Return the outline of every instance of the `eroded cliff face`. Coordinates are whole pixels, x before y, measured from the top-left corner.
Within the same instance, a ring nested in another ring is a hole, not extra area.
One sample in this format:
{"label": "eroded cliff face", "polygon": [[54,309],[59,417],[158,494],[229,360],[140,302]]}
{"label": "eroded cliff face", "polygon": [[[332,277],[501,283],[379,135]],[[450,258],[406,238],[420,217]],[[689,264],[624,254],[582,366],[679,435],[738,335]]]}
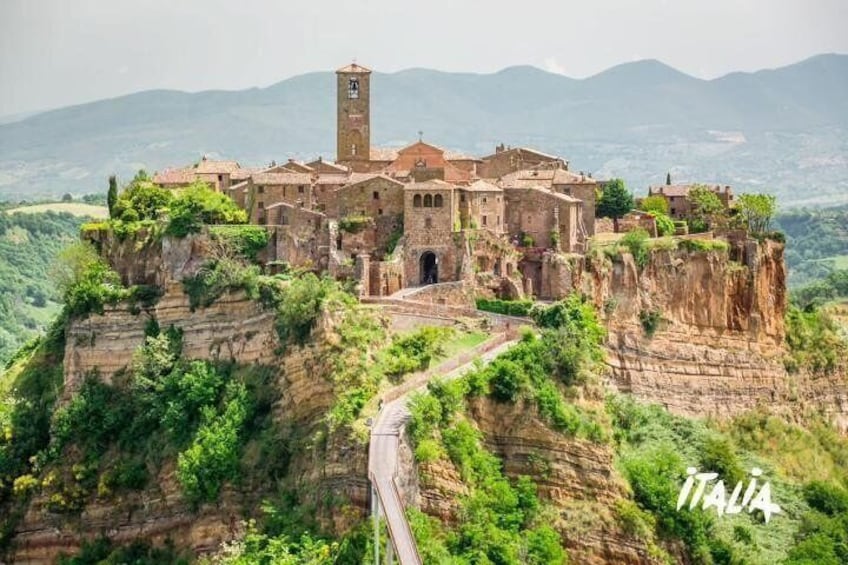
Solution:
{"label": "eroded cliff face", "polygon": [[[610,369],[609,385],[647,401],[657,403],[680,415],[728,417],[764,405],[790,415],[811,408],[825,411],[843,428],[848,417],[848,386],[845,375],[818,377],[787,374],[783,362],[785,354],[786,273],[782,243],[744,240],[733,243],[729,253],[718,251],[653,251],[647,265],[640,270],[628,253],[614,261],[598,257],[588,260],[585,268],[575,268],[562,272],[567,284],[590,295],[608,324],[607,359]],[[651,315],[657,316],[656,332],[650,336],[642,321]]]}
{"label": "eroded cliff face", "polygon": [[[342,533],[363,517],[367,506],[367,449],[346,433],[327,434],[321,422],[336,399],[326,357],[337,339],[338,322],[331,313],[321,317],[306,347],[289,346],[280,354],[273,313],[239,292],[226,294],[209,307],[192,311],[180,284],[171,281],[166,287],[166,293],[153,308],[136,313],[127,303],[106,309],[104,314],[71,321],[66,333],[64,401],[68,400],[87,374],[94,372],[106,382],[131,362],[134,351],[143,343],[148,321],[155,318],[163,330],[172,325],[183,332],[183,357],[273,367],[277,398],[272,407],[273,418],[281,430],[288,430],[293,453],[284,484],[299,494],[303,504],[315,506],[317,520],[330,532]],[[102,498],[93,493],[80,515],[52,513],[47,493],[33,497],[19,523],[14,540],[14,563],[53,563],[60,553],[74,554],[84,541],[106,536],[120,545],[141,538],[157,544],[169,539],[179,548],[195,555],[217,550],[222,542],[234,539],[243,533],[242,520],[261,515],[261,500],[276,496],[271,486],[243,476],[238,485],[225,485],[218,503],[193,508],[183,497],[175,475],[175,461],[171,460],[155,473],[143,491]],[[247,445],[244,458],[257,457],[259,452]]]}
{"label": "eroded cliff face", "polygon": [[[505,474],[513,478],[523,475],[530,476],[536,484],[540,498],[549,501],[559,514],[554,525],[561,535],[572,562],[592,564],[614,563],[629,564],[655,563],[646,542],[624,531],[616,519],[616,502],[629,498],[626,483],[616,472],[613,461],[614,453],[610,446],[570,437],[552,430],[541,421],[534,406],[526,405],[500,404],[486,397],[473,399],[468,414],[482,432],[486,448],[503,460]],[[456,522],[460,512],[459,499],[468,492],[457,470],[449,460],[442,459],[435,462],[415,466],[414,470],[399,475],[416,477],[417,481],[400,484],[407,502],[448,524]],[[412,461],[408,459],[402,468],[413,468]]]}

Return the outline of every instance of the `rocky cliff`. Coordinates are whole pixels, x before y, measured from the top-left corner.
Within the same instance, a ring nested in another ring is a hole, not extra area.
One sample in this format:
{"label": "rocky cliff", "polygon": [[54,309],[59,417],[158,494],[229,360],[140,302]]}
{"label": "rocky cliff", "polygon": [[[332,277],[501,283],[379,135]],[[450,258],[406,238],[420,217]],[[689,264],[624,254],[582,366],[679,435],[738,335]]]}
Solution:
{"label": "rocky cliff", "polygon": [[654,250],[647,264],[640,269],[628,252],[612,260],[602,255],[587,259],[585,268],[565,270],[566,283],[587,293],[605,317],[608,330],[607,350],[611,386],[644,400],[659,403],[675,413],[692,416],[730,416],[764,404],[789,414],[812,408],[828,413],[839,426],[848,428],[848,380],[844,374],[821,378],[806,374],[788,375],[784,367],[785,346],[786,276],[782,244],[767,240],[762,243],[743,240],[731,245],[730,251]]}

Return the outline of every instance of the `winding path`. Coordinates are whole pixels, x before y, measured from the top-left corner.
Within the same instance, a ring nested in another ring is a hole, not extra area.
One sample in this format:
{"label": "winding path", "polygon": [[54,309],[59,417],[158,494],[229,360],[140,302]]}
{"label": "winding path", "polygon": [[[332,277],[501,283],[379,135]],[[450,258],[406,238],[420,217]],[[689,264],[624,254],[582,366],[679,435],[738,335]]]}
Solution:
{"label": "winding path", "polygon": [[423,389],[431,378],[438,376],[448,379],[456,378],[464,374],[472,366],[475,358],[488,362],[515,343],[500,335],[482,345],[490,345],[488,350],[483,346],[480,355],[475,355],[456,368],[444,367],[447,372],[443,374],[437,370],[428,374],[427,380],[412,379],[417,386],[411,389],[403,385],[395,388],[404,390],[402,394],[395,397],[394,390],[387,392],[385,396],[394,399],[386,403],[376,417],[372,427],[369,451],[369,476],[372,486],[372,493],[376,493],[382,515],[385,519],[391,540],[400,565],[421,565],[422,561],[404,511],[404,506],[397,487],[398,455],[401,434],[410,418],[410,414],[407,404],[410,393]]}

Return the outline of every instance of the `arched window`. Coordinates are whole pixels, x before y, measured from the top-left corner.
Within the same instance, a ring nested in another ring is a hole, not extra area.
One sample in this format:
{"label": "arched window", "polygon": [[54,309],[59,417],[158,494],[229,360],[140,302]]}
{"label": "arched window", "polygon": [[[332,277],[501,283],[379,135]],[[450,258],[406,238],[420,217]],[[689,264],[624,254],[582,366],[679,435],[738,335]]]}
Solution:
{"label": "arched window", "polygon": [[432,228],[432,222],[431,218],[427,217],[426,219],[425,217],[425,228]]}
{"label": "arched window", "polygon": [[433,206],[432,195],[428,194],[427,193],[424,197],[423,203],[424,207],[431,207]]}
{"label": "arched window", "polygon": [[415,194],[413,200],[413,207],[418,208],[422,206],[422,198],[420,194]]}
{"label": "arched window", "polygon": [[442,195],[438,194],[434,196],[434,207],[439,208],[443,207],[443,199]]}

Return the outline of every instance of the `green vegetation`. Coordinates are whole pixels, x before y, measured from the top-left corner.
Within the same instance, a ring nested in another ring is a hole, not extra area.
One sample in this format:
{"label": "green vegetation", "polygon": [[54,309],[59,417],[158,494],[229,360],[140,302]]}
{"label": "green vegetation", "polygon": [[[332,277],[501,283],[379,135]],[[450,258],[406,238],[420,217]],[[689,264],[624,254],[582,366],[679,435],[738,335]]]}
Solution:
{"label": "green vegetation", "polygon": [[199,231],[202,225],[221,224],[244,224],[248,221],[247,213],[226,195],[216,192],[203,183],[196,183],[179,191],[169,206],[169,222],[165,234],[182,237]]}
{"label": "green vegetation", "polygon": [[655,212],[651,214],[654,216],[657,226],[658,236],[662,237],[665,236],[673,236],[676,230],[675,223],[670,217],[665,214]]}
{"label": "green vegetation", "polygon": [[191,310],[208,307],[227,292],[242,290],[246,292],[248,296],[255,298],[258,294],[260,269],[256,266],[245,264],[242,260],[227,253],[222,253],[218,257],[206,262],[193,277],[188,277],[182,280],[185,293],[189,296]]}
{"label": "green vegetation", "polygon": [[160,565],[164,564],[179,565],[188,565],[189,559],[181,557],[172,544],[168,543],[160,548],[151,546],[149,542],[141,540],[136,541],[125,547],[117,547],[107,538],[101,537],[89,542],[84,543],[79,553],[72,557],[62,557],[58,560],[59,565],[115,565],[119,564],[148,565]]}
{"label": "green vegetation", "polygon": [[652,196],[647,196],[641,200],[639,208],[644,211],[658,215],[668,215],[669,211],[669,207],[667,199],[660,195],[654,195]]}
{"label": "green vegetation", "polygon": [[814,307],[820,307],[832,301],[840,299],[848,298],[848,269],[842,269],[830,272],[823,280],[809,283],[792,291],[791,298],[792,303],[805,310]]}
{"label": "green vegetation", "polygon": [[848,269],[848,264],[845,260],[848,256],[848,206],[834,208],[785,211],[775,217],[775,227],[785,233],[787,245],[785,257],[789,272],[788,283],[792,289],[824,278],[832,271],[838,269]]}
{"label": "green vegetation", "polygon": [[101,259],[94,248],[89,243],[76,243],[65,248],[59,255],[54,275],[63,298],[67,312],[70,316],[84,316],[91,313],[102,314],[104,305],[116,303],[131,296],[129,290],[122,286],[119,275],[113,271],[105,261]]}
{"label": "green vegetation", "polygon": [[762,194],[741,194],[738,199],[738,209],[750,232],[755,235],[768,233],[771,221],[776,213],[776,197],[772,195]]}
{"label": "green vegetation", "polygon": [[619,240],[619,244],[630,252],[636,264],[640,269],[645,267],[649,260],[649,249],[648,245],[649,235],[646,230],[640,228],[635,230],[631,231],[626,234]]}
{"label": "green vegetation", "polygon": [[729,245],[726,240],[718,239],[708,239],[686,238],[678,240],[678,247],[689,252],[707,252],[714,251],[725,252],[729,251]]}
{"label": "green vegetation", "polygon": [[793,372],[803,369],[819,374],[833,373],[839,366],[844,368],[848,355],[848,338],[842,334],[831,316],[823,309],[812,307],[805,311],[791,304],[786,313],[786,341],[789,351],[784,362],[788,371]]}
{"label": "green vegetation", "polygon": [[430,327],[424,327],[409,334],[396,336],[389,347],[378,354],[378,362],[386,376],[391,380],[396,381],[405,374],[414,372],[428,368],[433,359],[442,355],[444,345],[455,333],[452,328]]}
{"label": "green vegetation", "polygon": [[243,225],[216,225],[209,228],[209,232],[213,240],[223,241],[225,245],[233,250],[238,254],[251,262],[256,262],[258,259],[258,254],[266,248],[270,239],[270,235],[267,229],[261,226]]}
{"label": "green vegetation", "polygon": [[713,227],[717,219],[723,216],[725,212],[724,206],[718,196],[710,187],[704,186],[696,186],[690,190],[687,198],[690,203],[691,209],[691,218],[688,219],[690,233],[704,232]]}
{"label": "green vegetation", "polygon": [[661,312],[654,310],[642,310],[639,314],[639,319],[645,333],[648,337],[652,337],[658,328],[661,320]]}
{"label": "green vegetation", "polygon": [[613,219],[614,223],[614,231],[618,233],[618,220],[633,209],[634,205],[633,195],[625,188],[623,179],[611,179],[606,185],[597,203],[595,215],[598,217],[608,217]]}
{"label": "green vegetation", "polygon": [[373,219],[368,216],[362,216],[352,215],[339,219],[338,226],[339,230],[350,233],[358,233],[373,223]]}
{"label": "green vegetation", "polygon": [[478,298],[475,300],[477,309],[505,315],[518,316],[527,316],[533,307],[534,303],[532,300],[508,300],[494,299]]}
{"label": "green vegetation", "polygon": [[82,219],[66,213],[59,214],[52,212],[24,214],[10,214],[0,212],[0,368],[4,365],[22,345],[43,331],[60,310],[61,295],[55,285],[51,270],[61,249],[76,239]]}

